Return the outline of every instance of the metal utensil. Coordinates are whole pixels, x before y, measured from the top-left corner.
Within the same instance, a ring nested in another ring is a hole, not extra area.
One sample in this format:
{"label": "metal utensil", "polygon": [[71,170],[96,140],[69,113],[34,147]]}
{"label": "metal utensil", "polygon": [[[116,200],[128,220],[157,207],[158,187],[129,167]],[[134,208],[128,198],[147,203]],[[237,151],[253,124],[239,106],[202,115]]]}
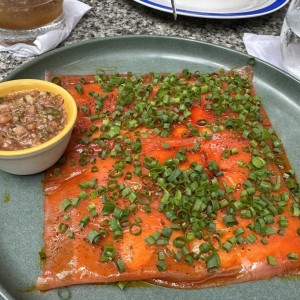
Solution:
{"label": "metal utensil", "polygon": [[177,16],[176,7],[175,0],[171,0],[171,2],[173,13],[174,19],[176,22]]}

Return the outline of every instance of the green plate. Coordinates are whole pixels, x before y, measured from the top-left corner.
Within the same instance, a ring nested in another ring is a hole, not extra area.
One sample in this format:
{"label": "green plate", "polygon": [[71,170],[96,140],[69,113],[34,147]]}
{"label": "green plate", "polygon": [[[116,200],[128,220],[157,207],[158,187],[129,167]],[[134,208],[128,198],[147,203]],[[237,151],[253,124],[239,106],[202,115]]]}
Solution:
{"label": "green plate", "polygon": [[[57,49],[34,59],[16,70],[3,80],[26,78],[43,78],[46,70],[55,72],[79,74],[95,73],[97,69],[112,68],[120,72],[131,71],[135,73],[154,71],[163,72],[177,72],[185,68],[195,71],[206,72],[216,71],[222,68],[227,69],[244,66],[248,62],[249,56],[230,49],[215,45],[192,40],[157,36],[123,36],[93,40]],[[32,176],[15,176],[0,171],[0,298],[7,300],[59,299],[58,290],[53,290],[43,293],[35,291],[30,291],[40,273],[39,252],[43,244],[42,236],[43,230],[43,208],[42,185],[43,173]],[[295,279],[274,279],[206,289],[188,290],[179,290],[153,286],[149,287],[145,286],[133,287],[122,290],[113,285],[81,285],[68,288],[72,300],[94,299],[113,300],[139,299],[156,300],[170,299],[175,300],[188,299],[299,299],[300,291],[300,281]],[[275,128],[283,141],[289,158],[299,178],[300,172],[300,161],[298,157],[300,153],[300,96],[300,82],[291,76],[264,62],[257,60],[254,66],[254,84],[258,93],[262,97],[264,105]]]}

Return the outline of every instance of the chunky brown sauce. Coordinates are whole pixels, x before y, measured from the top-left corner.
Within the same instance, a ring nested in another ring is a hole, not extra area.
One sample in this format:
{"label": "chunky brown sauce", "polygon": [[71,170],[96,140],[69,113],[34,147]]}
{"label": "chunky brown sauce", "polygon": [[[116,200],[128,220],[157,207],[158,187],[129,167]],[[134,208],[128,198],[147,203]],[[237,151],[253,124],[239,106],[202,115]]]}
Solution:
{"label": "chunky brown sauce", "polygon": [[57,135],[64,127],[66,123],[66,114],[63,103],[64,101],[61,95],[57,95],[46,91],[40,91],[35,89],[20,92],[10,93],[4,97],[0,97],[0,150],[19,150],[39,145],[49,140]]}

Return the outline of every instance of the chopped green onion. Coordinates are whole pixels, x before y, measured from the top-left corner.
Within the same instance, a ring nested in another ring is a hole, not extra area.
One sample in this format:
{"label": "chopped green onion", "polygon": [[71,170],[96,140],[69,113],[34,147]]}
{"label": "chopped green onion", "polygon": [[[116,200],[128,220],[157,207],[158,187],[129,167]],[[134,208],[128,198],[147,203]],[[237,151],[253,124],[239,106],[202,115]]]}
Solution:
{"label": "chopped green onion", "polygon": [[288,218],[285,216],[280,216],[278,223],[279,226],[284,228],[288,227]]}
{"label": "chopped green onion", "polygon": [[57,85],[61,86],[62,82],[60,77],[56,76],[52,78],[51,81],[53,83]]}
{"label": "chopped green onion", "polygon": [[129,282],[127,281],[119,281],[117,284],[120,289],[123,290],[124,290],[126,286],[127,286]]}
{"label": "chopped green onion", "polygon": [[118,267],[119,272],[124,272],[126,269],[125,265],[122,259],[118,258],[116,261],[117,269]]}
{"label": "chopped green onion", "polygon": [[225,223],[226,227],[231,227],[239,224],[238,223],[238,222],[235,216],[233,215],[226,215],[224,216],[223,217],[223,222]]}
{"label": "chopped green onion", "polygon": [[220,258],[218,253],[217,252],[213,252],[207,259],[206,257],[206,263],[207,271],[210,272],[214,272],[218,269],[220,268],[221,264]]}
{"label": "chopped green onion", "polygon": [[290,260],[295,260],[293,261],[298,260],[298,256],[300,256],[296,253],[289,253],[288,256],[289,261]]}
{"label": "chopped green onion", "polygon": [[160,261],[164,261],[165,259],[165,253],[163,251],[159,251],[158,256],[158,260]]}
{"label": "chopped green onion", "polygon": [[182,248],[184,247],[186,243],[186,239],[183,237],[176,237],[173,242],[173,245],[177,248]]}
{"label": "chopped green onion", "polygon": [[57,228],[58,230],[58,232],[63,233],[65,233],[67,231],[68,227],[68,225],[64,223],[59,223]]}
{"label": "chopped green onion", "polygon": [[103,205],[103,207],[101,211],[101,214],[105,216],[105,215],[109,215],[110,213],[114,212],[115,208],[115,204],[111,201],[105,201]]}
{"label": "chopped green onion", "polygon": [[149,236],[145,238],[145,243],[146,241],[147,245],[152,245],[156,243],[156,241],[153,236]]}
{"label": "chopped green onion", "polygon": [[116,250],[115,249],[111,244],[107,244],[107,246],[106,244],[103,252],[101,256],[101,261],[105,262],[107,261],[111,261],[115,258],[116,254]]}
{"label": "chopped green onion", "polygon": [[87,237],[86,237],[89,242],[89,243],[94,244],[98,242],[100,240],[101,236],[101,232],[97,230],[93,229],[88,233]]}
{"label": "chopped green onion", "polygon": [[75,233],[73,231],[69,231],[67,235],[67,237],[72,239],[73,238],[75,237]]}
{"label": "chopped green onion", "polygon": [[129,230],[132,235],[137,236],[141,234],[142,232],[142,230],[141,225],[137,224],[131,224]]}
{"label": "chopped green onion", "polygon": [[75,197],[71,199],[71,205],[74,207],[76,207],[78,204],[80,200],[80,198],[79,197]]}
{"label": "chopped green onion", "polygon": [[263,168],[266,164],[265,160],[258,156],[254,156],[256,157],[253,157],[251,161],[254,166],[258,169],[259,169]]}
{"label": "chopped green onion", "polygon": [[78,228],[82,228],[84,227],[89,223],[90,219],[88,216],[83,216],[85,217],[82,217],[78,225],[80,227]]}
{"label": "chopped green onion", "polygon": [[41,261],[45,261],[47,257],[46,258],[46,253],[42,250],[40,251],[39,252],[39,256]]}
{"label": "chopped green onion", "polygon": [[70,207],[71,209],[72,203],[70,199],[65,199],[60,203],[60,207],[63,212],[67,211]]}
{"label": "chopped green onion", "polygon": [[163,143],[162,146],[164,149],[169,150],[170,148],[169,144],[165,143]]}
{"label": "chopped green onion", "polygon": [[268,256],[267,259],[268,264],[271,266],[276,266],[277,264],[275,259],[274,256]]}
{"label": "chopped green onion", "polygon": [[84,92],[83,86],[81,85],[77,85],[75,86],[75,90],[76,90],[78,94],[83,94]]}
{"label": "chopped green onion", "polygon": [[61,175],[61,169],[59,168],[55,168],[53,172],[55,176],[57,176]]}
{"label": "chopped green onion", "polygon": [[165,270],[166,270],[167,266],[167,263],[164,261],[158,261],[156,265],[159,272],[161,272]]}
{"label": "chopped green onion", "polygon": [[257,239],[257,237],[252,233],[250,233],[250,234],[246,236],[246,240],[249,244],[253,244]]}

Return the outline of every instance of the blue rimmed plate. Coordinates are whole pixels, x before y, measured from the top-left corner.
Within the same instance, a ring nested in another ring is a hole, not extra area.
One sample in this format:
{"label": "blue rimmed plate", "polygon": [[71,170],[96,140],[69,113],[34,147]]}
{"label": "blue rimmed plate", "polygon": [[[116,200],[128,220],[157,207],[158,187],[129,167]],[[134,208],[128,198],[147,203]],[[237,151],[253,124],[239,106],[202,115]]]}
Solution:
{"label": "blue rimmed plate", "polygon": [[[255,17],[265,15],[273,12],[281,8],[288,3],[289,0],[187,0],[175,0],[177,14],[182,15],[196,17],[218,19],[235,19]],[[171,0],[133,0],[143,5],[150,7],[154,9],[172,13]]]}

